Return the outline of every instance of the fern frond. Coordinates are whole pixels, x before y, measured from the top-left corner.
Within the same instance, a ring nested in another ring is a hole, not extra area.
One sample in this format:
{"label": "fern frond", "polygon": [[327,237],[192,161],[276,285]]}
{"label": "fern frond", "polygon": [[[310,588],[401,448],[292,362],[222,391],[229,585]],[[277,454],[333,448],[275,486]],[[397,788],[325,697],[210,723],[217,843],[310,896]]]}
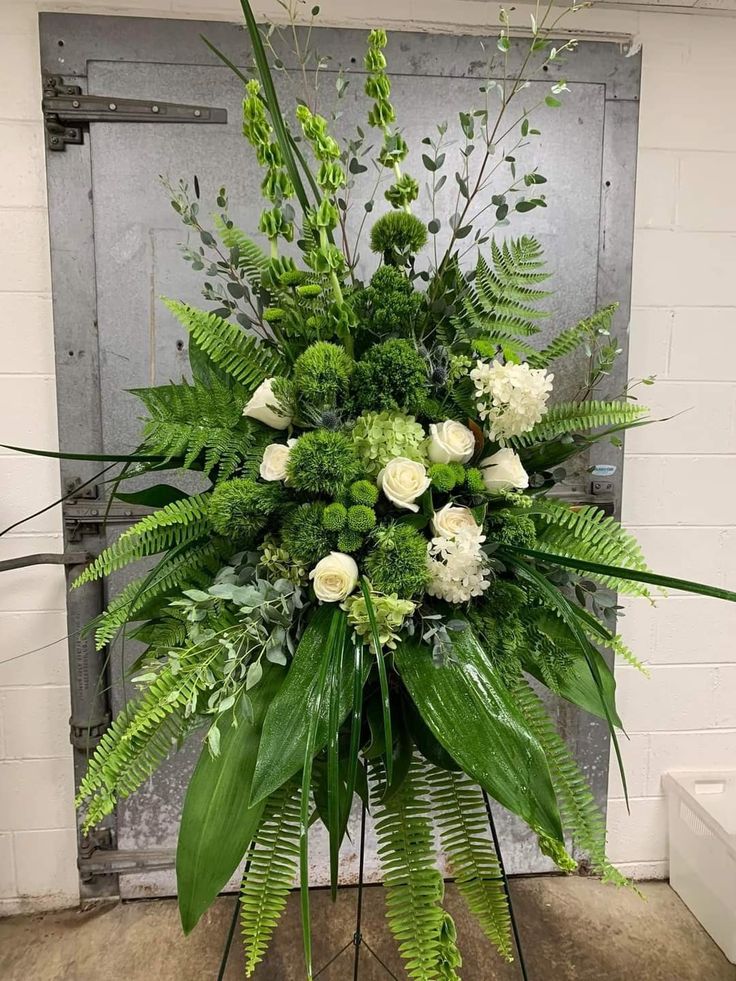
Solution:
{"label": "fern frond", "polygon": [[249,857],[249,863],[243,879],[241,891],[241,922],[245,952],[245,977],[250,977],[264,956],[274,930],[285,907],[289,892],[294,884],[299,858],[300,816],[300,788],[286,784],[269,797]]}
{"label": "fern frond", "polygon": [[224,552],[231,550],[224,547],[222,539],[214,539],[200,544],[195,544],[181,551],[165,556],[151,573],[128,584],[111,602],[106,609],[95,621],[95,643],[98,650],[105,646],[126,623],[136,620],[139,612],[152,600],[173,591],[209,584],[217,570]]}
{"label": "fern frond", "polygon": [[620,885],[628,884],[628,880],[610,864],[605,853],[606,838],[604,817],[597,806],[587,783],[566,745],[558,733],[543,704],[526,681],[520,677],[514,690],[516,702],[546,755],[564,827],[571,835],[576,846],[589,858],[592,870],[604,880]]}
{"label": "fern frond", "polygon": [[77,806],[85,809],[84,830],[97,824],[114,809],[117,799],[131,795],[164,760],[180,740],[189,726],[185,711],[187,704],[197,692],[196,677],[193,673],[174,674],[166,667],[140,699],[131,701],[107,729],[89,762],[87,771],[80,785],[76,800]]}
{"label": "fern frond", "polygon": [[219,215],[214,215],[214,223],[223,244],[231,251],[233,264],[243,273],[254,291],[260,291],[262,275],[269,265],[269,256],[240,229],[230,221],[226,221]]}
{"label": "fern frond", "polygon": [[526,433],[512,439],[510,443],[517,447],[529,446],[535,443],[551,440],[563,435],[581,433],[605,427],[629,426],[638,421],[649,411],[647,407],[629,402],[615,401],[586,401],[581,403],[569,402],[561,403],[552,406],[542,420]]}
{"label": "fern frond", "polygon": [[199,347],[212,361],[233,378],[250,394],[267,378],[285,373],[286,364],[276,352],[249,335],[238,325],[230,322],[213,313],[207,313],[175,300],[165,299],[164,303],[183,325]]}
{"label": "fern frond", "polygon": [[443,848],[448,857],[457,887],[484,933],[507,962],[512,960],[511,924],[508,903],[498,858],[489,835],[488,820],[482,793],[466,774],[431,767],[427,777],[431,790],[433,810]]}
{"label": "fern frond", "polygon": [[602,308],[591,316],[564,330],[546,347],[538,352],[534,352],[528,359],[530,366],[534,368],[546,368],[554,361],[570,354],[581,345],[597,334],[609,332],[613,317],[618,307],[618,302]]}
{"label": "fern frond", "polygon": [[383,799],[384,783],[375,779],[372,793],[378,851],[382,867],[389,927],[397,941],[408,977],[417,981],[435,981],[440,975],[438,965],[443,956],[442,932],[446,914],[442,908],[443,881],[435,865],[432,829],[429,814],[429,793],[424,764],[414,755],[402,785],[387,801]]}
{"label": "fern frond", "polygon": [[102,552],[72,584],[72,589],[109,574],[130,563],[180,545],[195,541],[212,533],[207,515],[208,495],[195,495],[169,504],[144,518],[122,533],[116,541]]}
{"label": "fern frond", "polygon": [[145,421],[143,451],[163,458],[167,461],[179,459],[183,468],[190,469],[201,459],[201,469],[208,476],[217,468],[217,479],[224,480],[231,476],[254,441],[255,427],[241,415],[247,397],[214,378],[210,387],[186,382],[130,391],[144,403],[151,417]]}
{"label": "fern frond", "polygon": [[[571,507],[563,502],[547,498],[539,498],[528,513],[533,517],[538,528],[537,544],[540,550],[572,558],[641,571],[649,571],[638,541],[622,528],[616,519],[594,506]],[[649,596],[649,591],[645,584],[613,577],[589,573],[590,577],[620,592],[631,595]]]}

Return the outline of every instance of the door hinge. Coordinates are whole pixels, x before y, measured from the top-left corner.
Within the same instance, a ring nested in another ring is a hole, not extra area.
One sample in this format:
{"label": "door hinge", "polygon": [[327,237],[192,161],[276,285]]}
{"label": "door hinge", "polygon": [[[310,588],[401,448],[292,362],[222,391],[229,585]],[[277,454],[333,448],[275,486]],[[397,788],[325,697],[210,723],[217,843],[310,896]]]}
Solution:
{"label": "door hinge", "polygon": [[47,148],[54,151],[64,151],[67,144],[83,144],[83,132],[90,122],[203,123],[227,123],[227,110],[222,108],[143,100],[83,94],[81,87],[66,84],[61,76],[50,75],[44,77],[42,105]]}
{"label": "door hinge", "polygon": [[79,503],[76,499],[65,503],[62,507],[63,518],[68,542],[77,543],[86,537],[98,537],[105,527],[132,524],[151,513],[151,509],[146,507],[115,502],[110,505],[103,500],[98,503]]}

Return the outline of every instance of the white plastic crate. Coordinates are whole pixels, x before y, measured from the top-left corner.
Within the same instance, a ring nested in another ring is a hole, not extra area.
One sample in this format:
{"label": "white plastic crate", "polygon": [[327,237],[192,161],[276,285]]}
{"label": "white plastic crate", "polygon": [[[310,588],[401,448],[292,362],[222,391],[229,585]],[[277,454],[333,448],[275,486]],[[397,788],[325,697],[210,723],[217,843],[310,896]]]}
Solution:
{"label": "white plastic crate", "polygon": [[736,770],[724,771],[676,771],[665,774],[663,781],[668,798],[669,832],[670,884],[732,963],[736,963]]}

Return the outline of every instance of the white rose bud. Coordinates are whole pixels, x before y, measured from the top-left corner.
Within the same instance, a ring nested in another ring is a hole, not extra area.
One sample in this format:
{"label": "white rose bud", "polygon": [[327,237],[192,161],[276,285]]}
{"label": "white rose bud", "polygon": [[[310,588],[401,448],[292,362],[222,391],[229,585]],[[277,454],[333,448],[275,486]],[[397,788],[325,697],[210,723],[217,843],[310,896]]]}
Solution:
{"label": "white rose bud", "polygon": [[321,601],[330,603],[343,601],[353,592],[357,584],[359,572],[357,564],[351,556],[338,552],[333,552],[319,561],[309,575],[312,582],[316,596]]}
{"label": "white rose bud", "polygon": [[470,429],[457,421],[449,420],[441,423],[430,425],[430,439],[428,447],[428,457],[434,463],[442,463],[459,462],[464,464],[470,461],[475,451],[475,437]]}
{"label": "white rose bud", "polygon": [[423,464],[403,457],[396,457],[390,461],[378,475],[377,480],[378,485],[389,500],[398,507],[418,512],[419,507],[413,502],[418,498],[430,487],[430,479]]}
{"label": "white rose bud", "polygon": [[522,490],[529,487],[529,478],[521,463],[519,456],[511,448],[502,448],[491,456],[481,461],[480,465],[483,475],[485,486],[492,494],[510,490]]}
{"label": "white rose bud", "polygon": [[292,420],[290,416],[281,414],[278,410],[278,402],[273,390],[274,378],[270,378],[263,381],[255,391],[243,410],[243,415],[257,420],[272,428],[282,430],[291,425]]}
{"label": "white rose bud", "polygon": [[285,444],[273,443],[266,447],[259,470],[261,478],[267,481],[284,481],[286,477],[286,469],[290,451],[296,440],[292,439]]}
{"label": "white rose bud", "polygon": [[433,532],[436,537],[451,538],[458,537],[464,534],[472,533],[474,535],[478,534],[479,528],[472,513],[469,508],[448,503],[440,511],[435,513],[431,523]]}

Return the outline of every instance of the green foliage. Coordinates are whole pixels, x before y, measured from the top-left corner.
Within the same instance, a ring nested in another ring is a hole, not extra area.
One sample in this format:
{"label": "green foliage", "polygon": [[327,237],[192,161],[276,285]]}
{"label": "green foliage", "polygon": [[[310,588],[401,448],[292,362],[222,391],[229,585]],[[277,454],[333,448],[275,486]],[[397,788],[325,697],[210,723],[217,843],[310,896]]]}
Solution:
{"label": "green foliage", "polygon": [[428,771],[427,779],[431,789],[432,805],[443,848],[449,860],[456,885],[485,934],[506,961],[512,961],[511,924],[509,910],[498,858],[489,835],[488,820],[482,792],[465,774],[432,767]]}
{"label": "green foliage", "polygon": [[351,376],[355,363],[348,355],[343,347],[328,342],[320,341],[307,348],[297,359],[294,366],[293,378],[297,399],[302,400],[311,408],[318,410],[333,408],[343,403],[348,394]]}
{"label": "green foliage", "polygon": [[350,486],[349,491],[350,498],[353,503],[357,505],[363,505],[369,507],[373,507],[378,502],[379,494],[378,488],[374,484],[367,480],[360,480],[355,482]]}
{"label": "green foliage", "polygon": [[300,824],[299,819],[300,794],[298,789],[288,783],[268,798],[256,837],[248,856],[249,865],[243,877],[240,897],[241,909],[241,923],[245,948],[245,977],[251,977],[256,967],[262,960],[291,890],[298,865]]}
{"label": "green foliage", "polygon": [[242,230],[238,228],[230,221],[226,221],[219,216],[215,214],[214,222],[223,243],[229,250],[233,263],[241,272],[245,276],[253,290],[260,290],[262,278],[269,265],[269,258]]}
{"label": "green foliage", "polygon": [[586,781],[565,744],[557,732],[543,704],[524,679],[520,676],[514,690],[514,695],[527,722],[534,732],[546,755],[556,793],[565,830],[571,834],[575,845],[589,857],[593,871],[607,881],[620,885],[627,884],[626,878],[610,864],[605,855],[605,819],[596,804]]}
{"label": "green foliage", "polygon": [[88,830],[113,811],[118,799],[132,794],[158,767],[182,738],[188,727],[185,709],[197,692],[197,676],[195,672],[174,673],[166,667],[140,699],[130,701],[106,731],[90,760],[76,798],[76,806],[85,808],[84,829]]}
{"label": "green foliage", "polygon": [[72,584],[72,588],[108,575],[130,563],[172,548],[197,541],[212,534],[212,528],[209,518],[209,495],[197,495],[172,503],[144,518],[122,533],[116,541],[102,552]]}
{"label": "green foliage", "polygon": [[413,416],[392,412],[365,412],[356,419],[351,434],[352,442],[364,470],[374,476],[393,458],[400,456],[419,462],[426,461],[426,435],[422,427]]}
{"label": "green foliage", "polygon": [[[623,529],[617,520],[596,507],[588,505],[574,509],[563,503],[549,498],[540,498],[535,501],[531,513],[539,529],[537,548],[543,551],[573,558],[646,572],[648,568],[640,547],[635,538]],[[591,577],[620,592],[632,595],[649,596],[649,591],[645,584],[612,576],[589,573]]]}
{"label": "green foliage", "polygon": [[217,365],[237,382],[249,395],[267,378],[285,373],[287,367],[279,354],[250,336],[238,325],[227,321],[213,313],[205,313],[178,301],[166,299],[164,303],[182,324],[201,350]]}
{"label": "green foliage", "polygon": [[569,355],[582,345],[589,344],[596,335],[608,333],[615,313],[618,307],[617,303],[602,308],[590,317],[586,318],[557,335],[551,343],[539,352],[529,356],[528,360],[531,367],[536,368],[546,368],[554,361]]}
{"label": "green foliage", "polygon": [[323,527],[328,531],[340,531],[345,527],[348,516],[347,508],[341,502],[335,502],[325,507],[322,517]]}
{"label": "green foliage", "polygon": [[406,776],[399,789],[386,800],[383,796],[384,783],[376,778],[372,788],[372,800],[379,857],[381,861],[389,926],[397,941],[408,977],[417,981],[434,981],[440,976],[438,962],[443,955],[441,947],[445,914],[441,905],[444,888],[442,878],[435,865],[434,847],[429,804],[429,792],[424,765],[418,757],[412,757]]}
{"label": "green foliage", "polygon": [[279,482],[259,483],[249,478],[238,478],[219,484],[215,489],[210,499],[208,514],[213,527],[220,534],[236,541],[252,539],[256,534],[265,528],[271,515],[280,507],[284,499],[283,490]]}
{"label": "green foliage", "polygon": [[451,465],[443,463],[435,463],[430,466],[428,473],[434,489],[441,493],[450,493],[455,487],[457,482],[455,472]]}
{"label": "green foliage", "polygon": [[335,497],[350,483],[356,479],[361,469],[350,439],[342,433],[319,429],[302,435],[291,449],[287,465],[288,482],[298,491],[314,494]]}
{"label": "green foliage", "polygon": [[649,411],[647,407],[635,403],[619,401],[588,401],[580,403],[572,402],[559,403],[550,407],[543,419],[527,432],[520,436],[512,438],[509,442],[516,447],[524,447],[570,434],[582,433],[606,427],[628,427],[642,419]]}
{"label": "green foliage", "polygon": [[507,545],[512,545],[531,548],[535,547],[537,539],[536,528],[533,520],[525,514],[515,514],[506,510],[489,512],[485,525],[488,538],[492,541]]}
{"label": "green foliage", "polygon": [[376,524],[376,515],[373,509],[364,505],[352,505],[347,512],[347,521],[348,529],[353,532],[364,534],[371,530]]}
{"label": "green foliage", "polygon": [[383,255],[385,262],[394,265],[404,264],[409,257],[419,252],[427,243],[427,228],[424,222],[411,213],[404,211],[392,211],[377,219],[371,230],[370,246],[372,251]]}
{"label": "green foliage", "polygon": [[379,593],[394,594],[403,599],[410,599],[423,591],[428,582],[427,553],[427,540],[422,534],[410,525],[397,523],[378,529],[374,534],[374,545],[365,560],[365,574]]}
{"label": "green foliage", "polygon": [[426,363],[412,343],[404,339],[396,338],[371,347],[358,363],[353,375],[351,388],[354,403],[362,410],[402,409],[410,413],[419,411],[427,397],[428,387]]}
{"label": "green foliage", "polygon": [[[415,289],[404,272],[392,265],[381,265],[371,279],[369,286],[357,289],[352,293],[351,300],[359,320],[358,329],[362,332],[369,330],[378,337],[394,334],[406,335],[410,333],[423,303],[422,294]],[[396,217],[402,214],[406,217],[405,213],[395,213]]]}
{"label": "green foliage", "polygon": [[213,378],[210,388],[198,383],[190,384],[185,380],[181,383],[132,391],[145,405],[151,417],[144,422],[142,453],[162,456],[167,462],[174,460],[185,469],[200,468],[209,476],[216,470],[218,480],[227,479],[242,463],[255,442],[254,427],[242,418],[243,397],[224,384]]}
{"label": "green foliage", "polygon": [[354,531],[346,529],[338,534],[337,543],[337,550],[344,553],[349,554],[355,553],[363,547],[365,540],[364,534]]}
{"label": "green foliage", "polygon": [[324,503],[306,503],[290,510],[285,517],[281,530],[283,546],[293,560],[310,569],[333,549],[333,534],[324,528],[323,521],[324,513],[326,509]]}

